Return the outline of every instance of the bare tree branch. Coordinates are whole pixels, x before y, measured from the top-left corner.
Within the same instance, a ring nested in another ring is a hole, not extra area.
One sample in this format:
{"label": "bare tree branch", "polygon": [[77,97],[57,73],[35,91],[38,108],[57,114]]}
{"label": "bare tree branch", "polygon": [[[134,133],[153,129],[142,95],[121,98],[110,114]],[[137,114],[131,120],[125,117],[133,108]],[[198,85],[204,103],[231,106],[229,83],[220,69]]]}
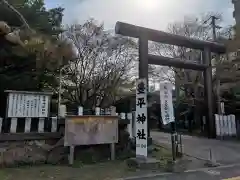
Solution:
{"label": "bare tree branch", "polygon": [[74,99],[80,104],[89,108],[93,108],[97,105],[105,106],[107,104],[112,104],[116,99],[119,93],[126,83],[130,83],[129,72],[131,72],[133,59],[132,52],[134,52],[135,45],[129,38],[125,38],[120,36],[116,36],[103,30],[103,25],[98,25],[92,20],[90,20],[81,25],[77,24],[70,26],[65,32],[66,38],[74,44],[77,54],[77,59],[69,64],[69,66],[66,70],[66,74],[64,78],[64,83],[68,90],[67,91],[69,100]]}
{"label": "bare tree branch", "polygon": [[1,0],[1,1],[4,5],[15,13],[17,14],[17,15],[20,19],[24,25],[29,31],[30,29],[30,32],[34,33],[34,32],[29,25],[26,20],[20,12],[10,4],[9,3],[7,0]]}

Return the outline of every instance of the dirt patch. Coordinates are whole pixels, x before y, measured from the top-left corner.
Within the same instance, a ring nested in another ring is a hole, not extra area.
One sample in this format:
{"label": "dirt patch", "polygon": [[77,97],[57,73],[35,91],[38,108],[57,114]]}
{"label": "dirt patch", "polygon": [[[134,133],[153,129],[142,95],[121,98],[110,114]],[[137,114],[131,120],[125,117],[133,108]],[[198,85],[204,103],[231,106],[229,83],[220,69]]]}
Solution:
{"label": "dirt patch", "polygon": [[52,166],[48,165],[44,166],[29,167],[15,168],[8,168],[0,170],[0,179],[3,180],[60,180],[80,180],[78,179],[85,180],[109,180],[126,177],[147,174],[153,171],[142,171],[129,169],[124,161],[110,161],[105,163],[100,163],[92,165],[84,165],[84,166],[80,163],[76,163],[74,167],[60,166]]}
{"label": "dirt patch", "polygon": [[[31,166],[27,166],[19,168],[6,168],[0,170],[0,180],[60,180],[109,180],[126,177],[144,175],[157,172],[158,173],[163,172],[164,168],[162,168],[151,170],[142,170],[130,168],[127,165],[126,160],[107,161],[107,162],[91,164],[87,165],[82,161],[76,160],[73,167],[65,166],[49,165]],[[171,159],[171,153],[167,150],[160,148],[154,148],[151,154],[158,159],[160,159],[163,167],[167,164],[167,160]]]}

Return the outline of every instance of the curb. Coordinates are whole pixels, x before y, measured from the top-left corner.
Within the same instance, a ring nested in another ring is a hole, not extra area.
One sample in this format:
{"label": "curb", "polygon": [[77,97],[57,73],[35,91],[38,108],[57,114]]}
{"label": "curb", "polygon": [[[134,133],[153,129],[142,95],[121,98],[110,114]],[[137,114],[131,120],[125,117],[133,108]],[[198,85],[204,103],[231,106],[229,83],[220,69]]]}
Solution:
{"label": "curb", "polygon": [[168,175],[175,174],[173,173],[155,173],[157,174],[152,173],[152,174],[145,175],[133,176],[124,178],[114,179],[115,180],[133,180],[137,179],[150,178],[154,178],[155,177]]}
{"label": "curb", "polygon": [[[184,155],[190,157],[200,160],[210,162],[208,161],[210,160],[201,158],[185,153],[184,151],[183,153]],[[170,150],[171,148],[166,147],[163,145],[155,141],[153,141],[153,145],[154,144],[157,146],[161,147],[165,149]]]}

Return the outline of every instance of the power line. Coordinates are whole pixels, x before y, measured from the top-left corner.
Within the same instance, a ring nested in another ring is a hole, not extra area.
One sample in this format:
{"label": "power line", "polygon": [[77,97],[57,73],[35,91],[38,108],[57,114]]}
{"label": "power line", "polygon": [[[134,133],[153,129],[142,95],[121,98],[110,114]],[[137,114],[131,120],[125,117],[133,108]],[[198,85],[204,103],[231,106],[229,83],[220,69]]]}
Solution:
{"label": "power line", "polygon": [[205,25],[209,20],[211,20],[210,24],[212,28],[212,33],[213,41],[217,41],[217,35],[216,31],[217,29],[221,29],[222,27],[217,25],[216,23],[216,19],[217,20],[221,19],[217,17],[213,15],[211,16],[205,21],[204,22]]}
{"label": "power line", "polygon": [[203,24],[205,24],[210,20],[212,16],[211,15],[208,19],[203,22]]}

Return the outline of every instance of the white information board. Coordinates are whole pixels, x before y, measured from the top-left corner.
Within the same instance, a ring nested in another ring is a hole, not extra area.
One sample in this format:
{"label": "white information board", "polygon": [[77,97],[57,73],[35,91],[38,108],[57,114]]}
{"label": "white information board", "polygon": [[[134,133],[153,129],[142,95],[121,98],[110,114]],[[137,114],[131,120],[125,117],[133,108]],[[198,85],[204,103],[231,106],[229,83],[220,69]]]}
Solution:
{"label": "white information board", "polygon": [[28,117],[39,117],[48,117],[49,110],[50,94],[44,94],[28,92],[15,91],[12,91],[8,92],[8,100],[7,113],[7,117],[12,118],[17,117],[15,118]]}
{"label": "white information board", "polygon": [[147,141],[148,137],[147,126],[148,128],[147,121],[147,83],[146,79],[139,79],[137,80],[136,97],[136,112],[135,116],[136,132],[136,156],[142,156],[147,157]]}
{"label": "white information board", "polygon": [[168,124],[175,121],[173,106],[172,97],[172,91],[173,87],[171,83],[166,82],[162,82],[161,84],[160,82],[160,93],[161,111],[162,121],[164,125]]}

